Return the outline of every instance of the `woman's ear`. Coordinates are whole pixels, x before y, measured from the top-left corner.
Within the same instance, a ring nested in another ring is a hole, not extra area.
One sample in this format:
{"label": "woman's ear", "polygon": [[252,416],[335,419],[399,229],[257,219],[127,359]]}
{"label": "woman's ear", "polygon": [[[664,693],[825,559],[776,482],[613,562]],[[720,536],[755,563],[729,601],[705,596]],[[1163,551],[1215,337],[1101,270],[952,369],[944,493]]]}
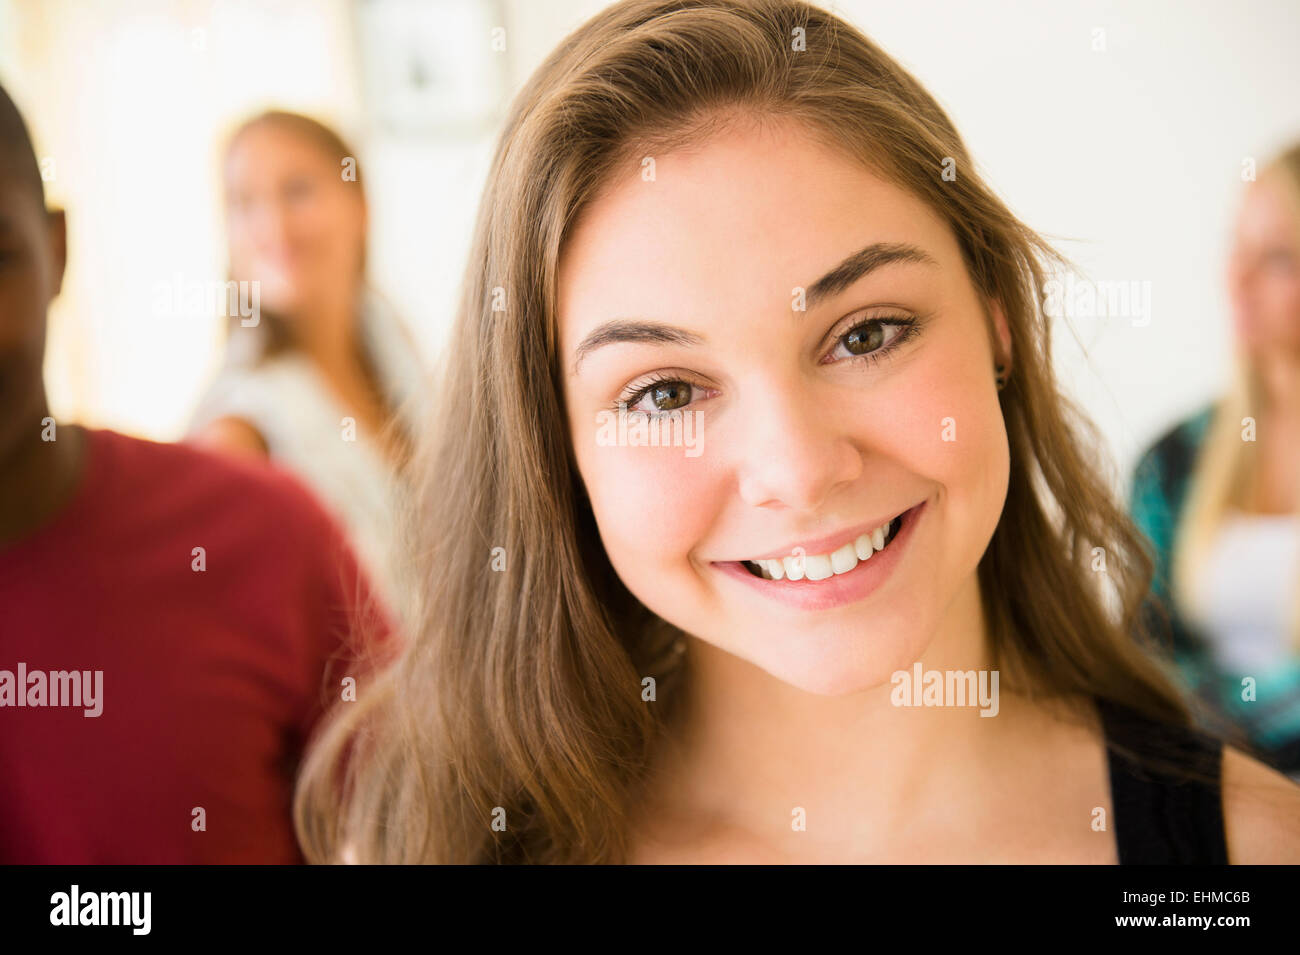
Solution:
{"label": "woman's ear", "polygon": [[1013,363],[1012,344],[1012,338],[1001,301],[993,300],[989,303],[990,314],[993,324],[995,354],[994,355],[994,364],[1004,366],[1004,374],[1009,374]]}

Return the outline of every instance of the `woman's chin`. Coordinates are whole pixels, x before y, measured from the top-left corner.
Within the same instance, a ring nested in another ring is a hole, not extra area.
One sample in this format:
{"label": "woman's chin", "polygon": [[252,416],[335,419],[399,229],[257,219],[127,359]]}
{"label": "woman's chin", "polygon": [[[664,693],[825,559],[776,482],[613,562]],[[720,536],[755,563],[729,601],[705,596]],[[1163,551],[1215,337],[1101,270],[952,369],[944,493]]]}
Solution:
{"label": "woman's chin", "polygon": [[750,658],[753,663],[783,683],[819,696],[842,696],[890,686],[893,673],[911,666],[917,655],[906,651],[903,641],[874,642],[865,647],[860,637],[854,644],[840,646],[784,648],[763,659]]}
{"label": "woman's chin", "polygon": [[829,669],[805,670],[792,670],[770,673],[776,678],[789,685],[813,695],[831,697],[851,695],[882,687],[889,687],[891,674],[869,667],[859,671],[848,671]]}

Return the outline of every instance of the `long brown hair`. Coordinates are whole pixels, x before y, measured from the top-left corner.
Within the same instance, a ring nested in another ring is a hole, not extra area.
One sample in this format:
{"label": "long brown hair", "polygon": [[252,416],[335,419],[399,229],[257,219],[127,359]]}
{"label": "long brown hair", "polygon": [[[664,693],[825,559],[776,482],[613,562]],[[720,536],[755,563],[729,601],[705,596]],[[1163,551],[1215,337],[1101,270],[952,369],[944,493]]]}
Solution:
{"label": "long brown hair", "polygon": [[[577,474],[565,425],[557,340],[556,270],[567,231],[586,202],[627,161],[701,140],[739,113],[792,118],[934,208],[954,230],[979,293],[1002,304],[1012,333],[1014,368],[1000,398],[1010,442],[1010,482],[1004,512],[977,572],[1004,687],[1041,698],[1094,694],[1169,723],[1188,725],[1188,711],[1138,638],[1153,567],[1135,528],[1097,466],[1098,434],[1057,389],[1043,309],[1044,261],[1062,259],[1017,219],[980,179],[952,122],[919,83],[861,33],[822,9],[794,0],[624,0],[599,13],[560,44],[513,103],[488,176],[428,444],[419,463],[418,553],[426,568],[421,619],[399,662],[335,713],[307,756],[295,798],[296,825],[308,860],[376,862],[621,862],[628,856],[628,820],[647,781],[647,766],[677,714],[684,658],[673,651],[679,633],[632,598],[609,564]],[[658,680],[658,703],[641,700],[646,675]],[[956,179],[944,178],[945,160],[955,161]],[[1097,572],[1096,546],[1104,549],[1105,573]]]}

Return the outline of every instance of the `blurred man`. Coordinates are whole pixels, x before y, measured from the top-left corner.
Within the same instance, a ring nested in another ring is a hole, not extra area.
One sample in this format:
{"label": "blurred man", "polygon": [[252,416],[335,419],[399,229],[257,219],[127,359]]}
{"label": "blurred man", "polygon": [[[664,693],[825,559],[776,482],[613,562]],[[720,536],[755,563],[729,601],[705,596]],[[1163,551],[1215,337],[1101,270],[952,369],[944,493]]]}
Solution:
{"label": "blurred man", "polygon": [[28,133],[14,103],[0,88],[0,863],[288,863],[301,861],[290,818],[293,778],[304,744],[328,702],[345,698],[360,667],[357,633],[382,637],[389,629],[339,531],[295,480],[271,468],[220,459],[186,446],[159,444],[52,420],[41,375],[48,306],[61,287],[66,255],[64,214],[45,208],[43,184]]}

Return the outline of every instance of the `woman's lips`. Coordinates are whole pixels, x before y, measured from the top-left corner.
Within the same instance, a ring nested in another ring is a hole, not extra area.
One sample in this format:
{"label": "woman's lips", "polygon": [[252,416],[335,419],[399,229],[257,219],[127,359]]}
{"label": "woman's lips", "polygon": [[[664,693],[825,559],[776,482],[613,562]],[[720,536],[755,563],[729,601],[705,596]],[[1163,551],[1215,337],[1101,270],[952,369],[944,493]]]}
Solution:
{"label": "woman's lips", "polygon": [[856,602],[870,595],[886,581],[905,552],[918,524],[926,513],[927,500],[900,515],[900,526],[886,546],[866,560],[860,560],[853,569],[821,580],[769,580],[751,573],[742,561],[717,562],[713,564],[723,573],[743,583],[766,597],[799,609],[828,609]]}

